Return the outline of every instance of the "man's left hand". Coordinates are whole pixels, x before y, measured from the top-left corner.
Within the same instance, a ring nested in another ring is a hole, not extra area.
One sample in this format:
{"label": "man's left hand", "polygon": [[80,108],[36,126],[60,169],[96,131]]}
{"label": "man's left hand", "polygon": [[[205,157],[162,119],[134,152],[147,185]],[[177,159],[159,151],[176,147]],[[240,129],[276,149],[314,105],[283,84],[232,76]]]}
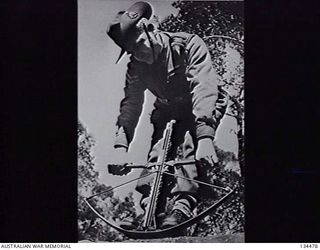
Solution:
{"label": "man's left hand", "polygon": [[213,166],[214,164],[218,162],[218,158],[216,154],[216,153],[212,139],[208,138],[204,138],[200,140],[199,139],[198,146],[196,153],[196,160],[201,161],[205,161],[211,165]]}

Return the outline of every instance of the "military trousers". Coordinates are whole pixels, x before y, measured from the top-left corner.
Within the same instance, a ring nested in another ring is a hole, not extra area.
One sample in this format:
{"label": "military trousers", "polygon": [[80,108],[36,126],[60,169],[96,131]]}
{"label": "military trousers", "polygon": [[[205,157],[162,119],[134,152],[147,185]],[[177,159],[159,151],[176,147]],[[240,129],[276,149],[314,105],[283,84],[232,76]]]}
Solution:
{"label": "military trousers", "polygon": [[[151,121],[154,129],[152,137],[150,150],[148,156],[148,162],[157,162],[163,139],[163,134],[167,123],[174,119],[176,122],[173,126],[173,130],[171,138],[171,146],[166,160],[175,160],[177,157],[184,160],[195,160],[195,152],[197,147],[195,118],[192,112],[192,103],[176,103],[173,105],[166,105],[156,101],[154,110],[151,115]],[[163,175],[162,191],[159,203],[162,204],[164,209],[166,197],[183,197],[190,196],[196,198],[199,185],[198,183],[192,181],[198,178],[197,168],[195,164],[187,165],[167,170],[176,175],[189,178],[190,180],[180,178],[167,175]],[[139,180],[135,189],[142,194],[142,200],[149,196],[154,175],[150,175]],[[145,175],[150,171],[146,169],[142,171],[141,176]],[[144,208],[146,204],[141,204],[142,208]]]}

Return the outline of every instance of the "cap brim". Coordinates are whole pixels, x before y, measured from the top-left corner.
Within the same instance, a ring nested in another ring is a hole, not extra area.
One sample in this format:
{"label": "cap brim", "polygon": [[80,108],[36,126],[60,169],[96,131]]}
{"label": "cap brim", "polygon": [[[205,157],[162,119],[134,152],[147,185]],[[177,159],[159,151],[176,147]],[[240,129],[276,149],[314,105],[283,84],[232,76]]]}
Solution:
{"label": "cap brim", "polygon": [[126,52],[124,49],[121,49],[120,55],[119,56],[116,62],[116,65],[118,63]]}

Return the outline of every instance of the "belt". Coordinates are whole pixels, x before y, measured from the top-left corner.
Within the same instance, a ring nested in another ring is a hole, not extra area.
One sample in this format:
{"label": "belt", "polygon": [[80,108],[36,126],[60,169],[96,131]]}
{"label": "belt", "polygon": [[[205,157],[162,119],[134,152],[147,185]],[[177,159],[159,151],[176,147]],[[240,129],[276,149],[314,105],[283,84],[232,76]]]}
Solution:
{"label": "belt", "polygon": [[157,97],[157,99],[160,103],[168,105],[172,104],[185,103],[189,100],[190,100],[189,98],[191,97],[187,96],[182,96],[180,97],[175,97],[172,99],[161,98]]}

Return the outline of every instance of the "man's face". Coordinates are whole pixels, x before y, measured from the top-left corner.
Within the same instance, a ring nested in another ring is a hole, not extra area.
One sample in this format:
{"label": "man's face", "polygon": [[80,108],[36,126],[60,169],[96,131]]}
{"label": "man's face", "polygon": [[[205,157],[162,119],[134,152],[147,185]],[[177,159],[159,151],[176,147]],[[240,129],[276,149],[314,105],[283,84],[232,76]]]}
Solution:
{"label": "man's face", "polygon": [[148,31],[146,26],[141,25],[139,26],[143,26],[139,29],[134,37],[135,37],[132,42],[130,48],[128,49],[128,53],[132,54],[135,59],[141,62],[143,62],[149,64],[153,64],[156,60],[158,56],[160,50],[160,46],[155,37],[154,33]]}
{"label": "man's face", "polygon": [[154,52],[152,44],[151,45],[152,41],[148,38],[150,38],[150,36],[148,36],[147,31],[144,31],[138,36],[134,43],[134,44],[133,48],[131,52],[134,58],[139,61],[142,62],[149,64],[151,64],[153,63],[155,59],[154,56]]}

